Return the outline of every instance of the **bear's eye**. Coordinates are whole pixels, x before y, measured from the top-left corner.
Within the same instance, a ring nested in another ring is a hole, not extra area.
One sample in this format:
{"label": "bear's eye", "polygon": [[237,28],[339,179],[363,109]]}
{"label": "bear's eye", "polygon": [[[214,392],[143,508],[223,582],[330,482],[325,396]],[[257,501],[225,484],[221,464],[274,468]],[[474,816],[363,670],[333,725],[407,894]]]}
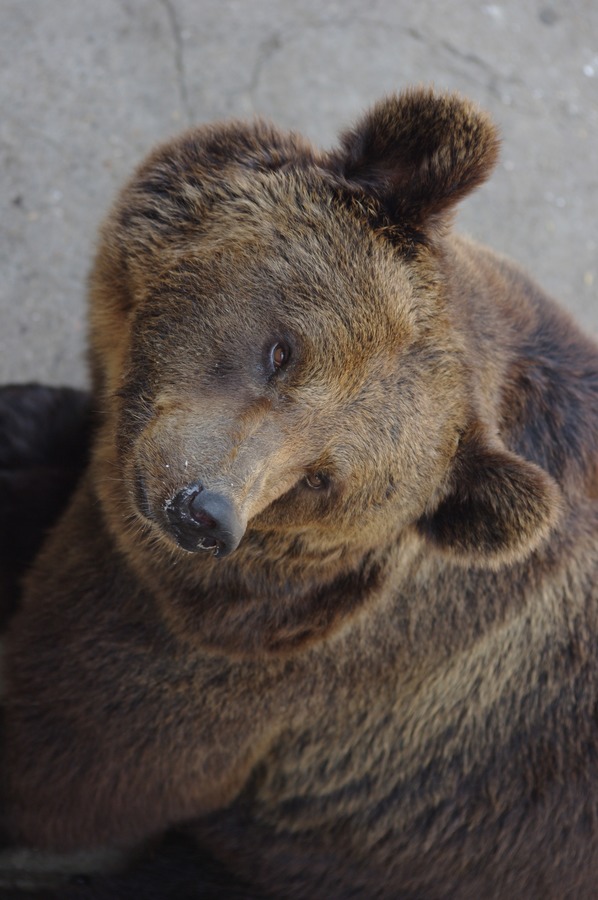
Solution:
{"label": "bear's eye", "polygon": [[270,368],[272,372],[276,372],[282,369],[289,361],[291,353],[289,345],[284,341],[281,340],[276,343],[270,348],[269,355]]}
{"label": "bear's eye", "polygon": [[306,485],[313,490],[321,490],[327,488],[329,485],[329,479],[325,472],[319,471],[306,474],[305,479]]}

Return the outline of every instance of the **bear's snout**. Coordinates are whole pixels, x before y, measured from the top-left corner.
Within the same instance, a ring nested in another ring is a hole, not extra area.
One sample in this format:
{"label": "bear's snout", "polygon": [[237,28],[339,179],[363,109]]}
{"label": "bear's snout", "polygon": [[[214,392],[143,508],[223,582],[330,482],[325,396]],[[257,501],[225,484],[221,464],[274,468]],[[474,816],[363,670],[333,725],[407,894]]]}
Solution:
{"label": "bear's snout", "polygon": [[180,547],[190,552],[201,550],[212,551],[215,557],[224,557],[236,549],[242,539],[245,528],[231,500],[223,495],[206,489],[198,482],[180,489],[166,504],[167,527]]}

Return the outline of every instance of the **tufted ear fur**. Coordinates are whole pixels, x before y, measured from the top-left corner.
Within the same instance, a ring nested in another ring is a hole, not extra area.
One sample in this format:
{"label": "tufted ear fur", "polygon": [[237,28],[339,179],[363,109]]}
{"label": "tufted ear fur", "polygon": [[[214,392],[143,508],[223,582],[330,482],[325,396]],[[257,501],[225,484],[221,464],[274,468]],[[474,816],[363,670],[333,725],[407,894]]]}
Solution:
{"label": "tufted ear fur", "polygon": [[507,450],[496,442],[491,442],[481,426],[473,427],[462,441],[450,474],[447,492],[437,508],[419,521],[419,529],[434,545],[464,564],[492,568],[521,560],[533,551],[549,533],[555,524],[561,510],[560,491],[553,479],[536,465]]}
{"label": "tufted ear fur", "polygon": [[381,202],[389,219],[419,228],[434,224],[439,217],[486,179],[496,162],[499,144],[497,129],[486,115],[472,103],[455,94],[438,94],[429,89],[420,88],[387,97],[375,105],[356,126],[341,137],[341,148],[330,156],[334,170],[351,183],[374,195]]}

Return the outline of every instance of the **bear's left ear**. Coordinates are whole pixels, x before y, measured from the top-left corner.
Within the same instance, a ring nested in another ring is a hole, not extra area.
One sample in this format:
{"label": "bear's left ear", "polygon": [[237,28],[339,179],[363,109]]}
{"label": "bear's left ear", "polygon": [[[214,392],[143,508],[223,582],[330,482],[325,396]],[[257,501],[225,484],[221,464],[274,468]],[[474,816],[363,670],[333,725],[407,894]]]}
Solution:
{"label": "bear's left ear", "polygon": [[382,204],[392,222],[402,222],[420,229],[436,223],[439,217],[487,178],[497,159],[499,144],[498,131],[489,118],[471,102],[455,94],[436,94],[430,89],[422,88],[391,96],[377,103],[354,128],[341,136],[341,148],[332,152],[329,158],[331,168],[348,182],[375,196]]}
{"label": "bear's left ear", "polygon": [[438,507],[418,521],[418,530],[438,548],[447,553],[456,561],[470,566],[496,568],[525,558],[545,539],[555,524],[561,511],[561,493],[556,483],[543,469],[488,439],[482,427],[477,425],[463,438],[450,472],[447,490]]}

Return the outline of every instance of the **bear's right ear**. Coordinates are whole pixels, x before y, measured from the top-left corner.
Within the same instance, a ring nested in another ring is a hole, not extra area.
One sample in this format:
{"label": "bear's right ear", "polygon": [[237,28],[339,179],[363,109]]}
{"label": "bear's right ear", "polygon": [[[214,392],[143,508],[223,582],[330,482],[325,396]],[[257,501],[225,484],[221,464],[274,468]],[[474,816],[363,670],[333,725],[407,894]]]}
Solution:
{"label": "bear's right ear", "polygon": [[330,166],[348,182],[375,196],[382,205],[391,221],[420,228],[437,223],[441,216],[487,178],[497,159],[499,143],[497,130],[489,118],[471,102],[455,94],[436,94],[430,89],[421,88],[390,96],[377,103],[356,126],[341,137],[341,148],[329,155]]}
{"label": "bear's right ear", "polygon": [[447,554],[455,561],[468,566],[494,568],[522,560],[540,545],[555,525],[562,508],[562,496],[556,482],[540,467],[508,450],[496,441],[490,439],[481,425],[473,426],[462,440],[451,468],[444,497],[435,509],[420,519],[417,529],[438,549]]}

